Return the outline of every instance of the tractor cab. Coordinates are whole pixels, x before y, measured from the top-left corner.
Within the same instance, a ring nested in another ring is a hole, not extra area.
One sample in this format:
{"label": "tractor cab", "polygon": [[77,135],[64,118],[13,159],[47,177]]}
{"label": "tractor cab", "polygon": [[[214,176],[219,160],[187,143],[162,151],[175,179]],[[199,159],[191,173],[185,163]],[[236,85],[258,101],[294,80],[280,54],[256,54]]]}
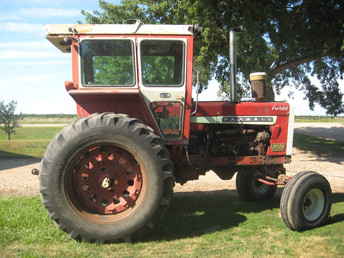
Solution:
{"label": "tractor cab", "polygon": [[183,143],[189,138],[190,118],[192,107],[192,81],[193,25],[148,25],[138,23],[134,24],[106,25],[47,25],[47,39],[63,52],[71,52],[72,57],[73,77],[72,81],[66,82],[66,88],[77,104],[77,112],[80,117],[84,117],[96,112],[113,112],[124,113],[140,119],[152,127],[158,134],[163,136],[167,141]]}

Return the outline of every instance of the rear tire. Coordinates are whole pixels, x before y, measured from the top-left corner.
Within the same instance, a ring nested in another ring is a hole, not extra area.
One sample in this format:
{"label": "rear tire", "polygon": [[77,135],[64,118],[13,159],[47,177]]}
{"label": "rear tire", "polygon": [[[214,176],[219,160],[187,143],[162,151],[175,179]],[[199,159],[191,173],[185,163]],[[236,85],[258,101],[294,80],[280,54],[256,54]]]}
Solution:
{"label": "rear tire", "polygon": [[273,198],[277,188],[276,186],[272,186],[266,185],[257,181],[257,178],[261,177],[261,173],[259,168],[252,167],[248,168],[249,167],[241,169],[237,174],[236,179],[236,186],[238,195],[241,200],[246,201],[254,201],[267,200]]}
{"label": "rear tire", "polygon": [[44,205],[47,209],[51,218],[56,222],[58,226],[76,240],[91,242],[112,242],[118,240],[130,240],[148,231],[154,227],[168,206],[172,197],[174,184],[173,171],[173,166],[169,158],[169,153],[158,136],[154,134],[153,130],[136,119],[119,114],[103,113],[80,119],[63,129],[49,145],[43,158],[40,179],[40,190]]}
{"label": "rear tire", "polygon": [[325,177],[314,172],[306,171],[308,172],[300,172],[291,179],[286,186],[282,194],[280,206],[280,210],[282,218],[287,227],[292,230],[299,231],[316,227],[325,224],[328,220],[331,208],[331,188],[329,183]]}

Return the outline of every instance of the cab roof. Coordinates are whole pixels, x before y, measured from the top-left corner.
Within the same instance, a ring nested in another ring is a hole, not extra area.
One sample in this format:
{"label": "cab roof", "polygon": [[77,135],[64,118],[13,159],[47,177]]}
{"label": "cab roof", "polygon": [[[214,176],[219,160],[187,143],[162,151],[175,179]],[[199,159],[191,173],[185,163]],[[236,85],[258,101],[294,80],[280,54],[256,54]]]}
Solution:
{"label": "cab roof", "polygon": [[128,35],[132,34],[133,35],[193,35],[193,25],[162,25],[148,24],[136,23],[134,24],[52,24],[46,25],[47,39],[54,45],[63,52],[70,52],[70,47],[64,43],[63,38],[70,36],[77,35],[119,35],[123,34]]}

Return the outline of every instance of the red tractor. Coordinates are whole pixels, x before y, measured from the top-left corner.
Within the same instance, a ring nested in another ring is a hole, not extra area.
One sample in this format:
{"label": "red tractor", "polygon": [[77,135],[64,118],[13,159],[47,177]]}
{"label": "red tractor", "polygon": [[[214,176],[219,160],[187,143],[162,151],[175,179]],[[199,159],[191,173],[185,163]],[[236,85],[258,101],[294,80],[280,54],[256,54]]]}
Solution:
{"label": "red tractor", "polygon": [[[281,202],[281,214],[286,225],[293,230],[301,230],[323,224],[329,216],[331,187],[325,178],[313,172],[302,172],[292,178],[286,177],[283,165],[291,160],[293,135],[293,113],[288,103],[271,101],[264,83],[264,73],[250,74],[254,100],[242,102],[237,99],[235,89],[235,70],[231,71],[232,101],[200,101],[192,96],[193,81],[199,86],[198,77],[193,79],[193,44],[196,25],[148,25],[137,22],[133,24],[78,25],[47,25],[47,39],[63,52],[70,52],[72,57],[72,81],[65,82],[65,88],[76,103],[79,119],[63,129],[49,145],[41,162],[40,177],[40,190],[44,204],[53,220],[74,239],[92,242],[109,242],[136,237],[153,228],[167,209],[171,200],[175,182],[182,183],[195,179],[212,169],[221,179],[230,180],[236,172],[237,191],[240,198],[246,201],[257,201],[272,198],[278,186],[288,183],[283,192]],[[231,67],[235,69],[235,51],[231,46]]]}

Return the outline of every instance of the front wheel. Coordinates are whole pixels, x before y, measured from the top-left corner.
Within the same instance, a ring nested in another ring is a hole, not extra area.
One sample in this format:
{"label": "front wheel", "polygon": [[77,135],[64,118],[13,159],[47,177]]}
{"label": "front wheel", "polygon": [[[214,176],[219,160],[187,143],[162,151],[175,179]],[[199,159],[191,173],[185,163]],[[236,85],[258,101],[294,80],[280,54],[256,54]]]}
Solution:
{"label": "front wheel", "polygon": [[90,242],[111,242],[122,239],[126,240],[140,235],[155,225],[168,205],[172,196],[173,180],[172,172],[173,167],[167,150],[159,137],[155,135],[151,129],[137,120],[123,115],[104,113],[81,119],[63,129],[49,145],[42,161],[40,184],[43,202],[53,220],[74,239]]}
{"label": "front wheel", "polygon": [[329,217],[331,206],[331,188],[329,183],[325,177],[314,172],[300,172],[291,179],[286,186],[282,194],[280,208],[282,218],[286,226],[292,230],[299,231],[316,227],[326,223]]}

